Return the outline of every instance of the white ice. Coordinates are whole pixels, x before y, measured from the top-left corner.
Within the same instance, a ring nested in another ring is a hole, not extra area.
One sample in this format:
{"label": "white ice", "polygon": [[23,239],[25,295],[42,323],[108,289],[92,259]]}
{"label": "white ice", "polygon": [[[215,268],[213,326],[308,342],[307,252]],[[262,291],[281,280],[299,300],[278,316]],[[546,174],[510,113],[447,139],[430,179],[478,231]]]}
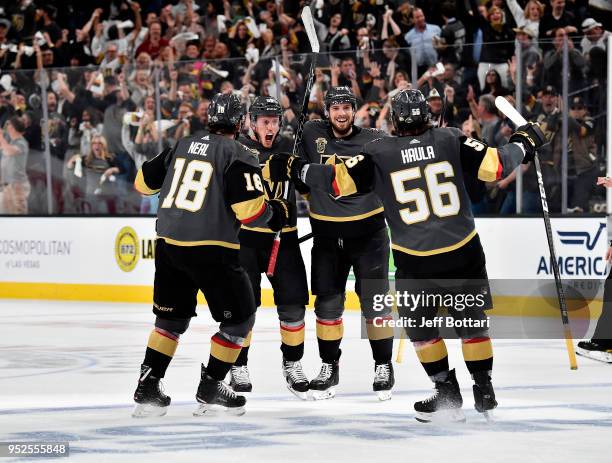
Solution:
{"label": "white ice", "polygon": [[[368,341],[360,339],[359,318],[356,312],[346,312],[339,385],[334,400],[301,402],[286,390],[280,370],[278,321],[274,309],[262,309],[258,312],[249,362],[254,387],[244,417],[193,417],[200,362],[208,358],[209,340],[216,327],[203,306],[182,340],[164,381],[166,391],[173,399],[166,417],[136,420],[131,418],[132,396],[153,318],[148,305],[27,301],[0,301],[0,441],[66,441],[70,443],[70,462],[327,462],[446,461],[450,463],[482,461],[499,462],[610,462],[612,446],[612,366],[579,357],[579,370],[570,371],[563,341],[503,340],[495,342],[494,383],[500,405],[491,425],[473,410],[471,383],[456,341],[448,342],[451,365],[456,367],[464,398],[467,424],[445,426],[417,423],[414,418],[412,403],[431,394],[431,384],[419,364],[411,346],[407,343],[402,364],[396,364],[396,385],[391,402],[379,402],[371,390],[373,367]],[[310,378],[317,374],[319,366],[312,311],[307,314],[305,369]]]}

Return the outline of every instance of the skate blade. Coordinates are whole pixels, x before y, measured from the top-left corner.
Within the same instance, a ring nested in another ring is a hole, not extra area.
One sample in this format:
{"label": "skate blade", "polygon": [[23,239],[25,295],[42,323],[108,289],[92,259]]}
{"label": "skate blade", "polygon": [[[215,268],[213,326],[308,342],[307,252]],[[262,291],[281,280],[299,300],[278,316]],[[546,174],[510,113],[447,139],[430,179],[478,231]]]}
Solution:
{"label": "skate blade", "polygon": [[199,403],[197,409],[193,412],[193,416],[199,417],[200,416],[228,415],[235,416],[241,416],[245,414],[246,410],[244,406],[240,407],[226,407],[218,405],[214,405],[203,403]]}
{"label": "skate blade", "polygon": [[583,349],[579,347],[576,350],[576,354],[588,358],[605,363],[612,363],[612,353],[599,351],[594,351]]}
{"label": "skate blade", "polygon": [[480,412],[483,416],[487,422],[487,423],[492,424],[496,422],[495,416],[492,411],[493,410],[487,410],[489,411]]}
{"label": "skate blade", "polygon": [[462,409],[444,409],[433,413],[429,413],[417,412],[415,417],[417,421],[425,423],[435,423],[439,424],[458,423],[465,423],[466,419],[465,415]]}
{"label": "skate blade", "polygon": [[382,391],[376,391],[377,396],[379,401],[386,401],[391,400],[392,396],[392,391],[390,390],[384,390]]}
{"label": "skate blade", "polygon": [[166,415],[168,407],[161,407],[151,404],[136,404],[136,405],[132,413],[132,417],[136,418],[157,417]]}
{"label": "skate blade", "polygon": [[294,389],[289,385],[287,383],[287,389],[297,397],[302,400],[306,401],[310,398],[309,397],[308,391],[302,392],[298,391]]}
{"label": "skate blade", "polygon": [[335,387],[334,387],[329,388],[329,389],[321,391],[322,390],[311,390],[312,394],[312,398],[315,400],[326,400],[335,397]]}

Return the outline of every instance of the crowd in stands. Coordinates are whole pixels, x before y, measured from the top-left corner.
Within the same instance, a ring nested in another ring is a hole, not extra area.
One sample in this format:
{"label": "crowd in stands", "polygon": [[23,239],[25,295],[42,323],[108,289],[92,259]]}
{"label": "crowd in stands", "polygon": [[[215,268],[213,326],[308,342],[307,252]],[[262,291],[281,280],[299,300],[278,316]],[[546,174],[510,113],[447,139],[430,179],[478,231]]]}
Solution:
{"label": "crowd in stands", "polygon": [[[514,127],[497,112],[493,101],[499,94],[515,102],[517,83],[522,89],[523,115],[540,122],[551,143],[540,153],[552,211],[561,209],[561,161],[564,148],[568,153],[568,211],[591,213],[602,200],[594,185],[605,164],[606,62],[609,12],[589,6],[588,0],[317,0],[310,2],[290,0],[91,0],[87,2],[72,0],[0,0],[0,138],[0,214],[45,214],[48,210],[46,187],[49,176],[52,183],[52,209],[55,214],[148,214],[157,211],[156,197],[141,198],[131,186],[136,172],[142,163],[182,137],[206,128],[208,102],[216,92],[237,92],[247,108],[256,94],[276,96],[284,109],[282,136],[292,137],[301,107],[311,51],[299,14],[306,2],[311,5],[321,49],[313,89],[309,96],[309,118],[324,118],[323,98],[329,86],[348,85],[358,97],[356,124],[392,133],[388,101],[400,88],[418,88],[429,98],[433,124],[456,127],[494,147],[506,144]],[[515,213],[515,173],[498,182],[470,187],[474,212],[482,214]],[[523,212],[538,213],[540,205],[533,167],[523,166]],[[569,109],[562,108],[564,46],[567,54]],[[566,113],[569,143],[564,146],[561,127]]]}

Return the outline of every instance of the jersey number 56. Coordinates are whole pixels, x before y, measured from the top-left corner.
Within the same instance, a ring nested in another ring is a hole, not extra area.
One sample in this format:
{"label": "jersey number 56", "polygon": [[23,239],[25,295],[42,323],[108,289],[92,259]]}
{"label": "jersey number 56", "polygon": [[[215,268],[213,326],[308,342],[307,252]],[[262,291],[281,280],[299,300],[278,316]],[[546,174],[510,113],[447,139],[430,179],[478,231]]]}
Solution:
{"label": "jersey number 56", "polygon": [[[421,167],[415,167],[396,172],[390,174],[393,187],[397,201],[402,204],[414,203],[414,211],[407,207],[399,210],[400,216],[405,223],[409,225],[427,220],[432,212],[439,217],[446,217],[458,214],[460,209],[460,199],[457,188],[453,182],[438,182],[438,176],[442,175],[446,178],[454,177],[454,171],[452,166],[447,160],[425,166],[421,171]],[[420,188],[406,189],[406,182],[417,179],[424,176],[427,184],[428,195]],[[430,210],[429,203],[432,205]],[[428,204],[427,196],[429,196]]]}

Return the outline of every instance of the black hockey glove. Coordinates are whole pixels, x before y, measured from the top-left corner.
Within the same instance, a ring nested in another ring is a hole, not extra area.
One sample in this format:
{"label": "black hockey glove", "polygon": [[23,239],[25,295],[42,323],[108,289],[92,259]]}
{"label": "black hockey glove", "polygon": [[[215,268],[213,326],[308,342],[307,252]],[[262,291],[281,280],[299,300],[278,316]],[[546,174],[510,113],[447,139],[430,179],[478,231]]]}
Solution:
{"label": "black hockey glove", "polygon": [[297,212],[295,204],[289,202],[281,198],[268,200],[268,203],[272,209],[273,215],[268,221],[268,225],[272,231],[276,232],[281,230],[286,225],[290,223],[295,219]]}
{"label": "black hockey glove", "polygon": [[525,150],[525,155],[521,163],[526,164],[534,159],[536,152],[539,148],[547,143],[546,137],[537,123],[529,122],[526,124],[519,127],[511,136],[509,140],[510,143],[517,142],[522,144]]}
{"label": "black hockey glove", "polygon": [[302,168],[307,162],[301,158],[287,153],[280,153],[271,156],[266,163],[264,170],[264,176],[269,176],[270,181],[279,182],[290,180],[294,181],[299,181],[299,175]]}

